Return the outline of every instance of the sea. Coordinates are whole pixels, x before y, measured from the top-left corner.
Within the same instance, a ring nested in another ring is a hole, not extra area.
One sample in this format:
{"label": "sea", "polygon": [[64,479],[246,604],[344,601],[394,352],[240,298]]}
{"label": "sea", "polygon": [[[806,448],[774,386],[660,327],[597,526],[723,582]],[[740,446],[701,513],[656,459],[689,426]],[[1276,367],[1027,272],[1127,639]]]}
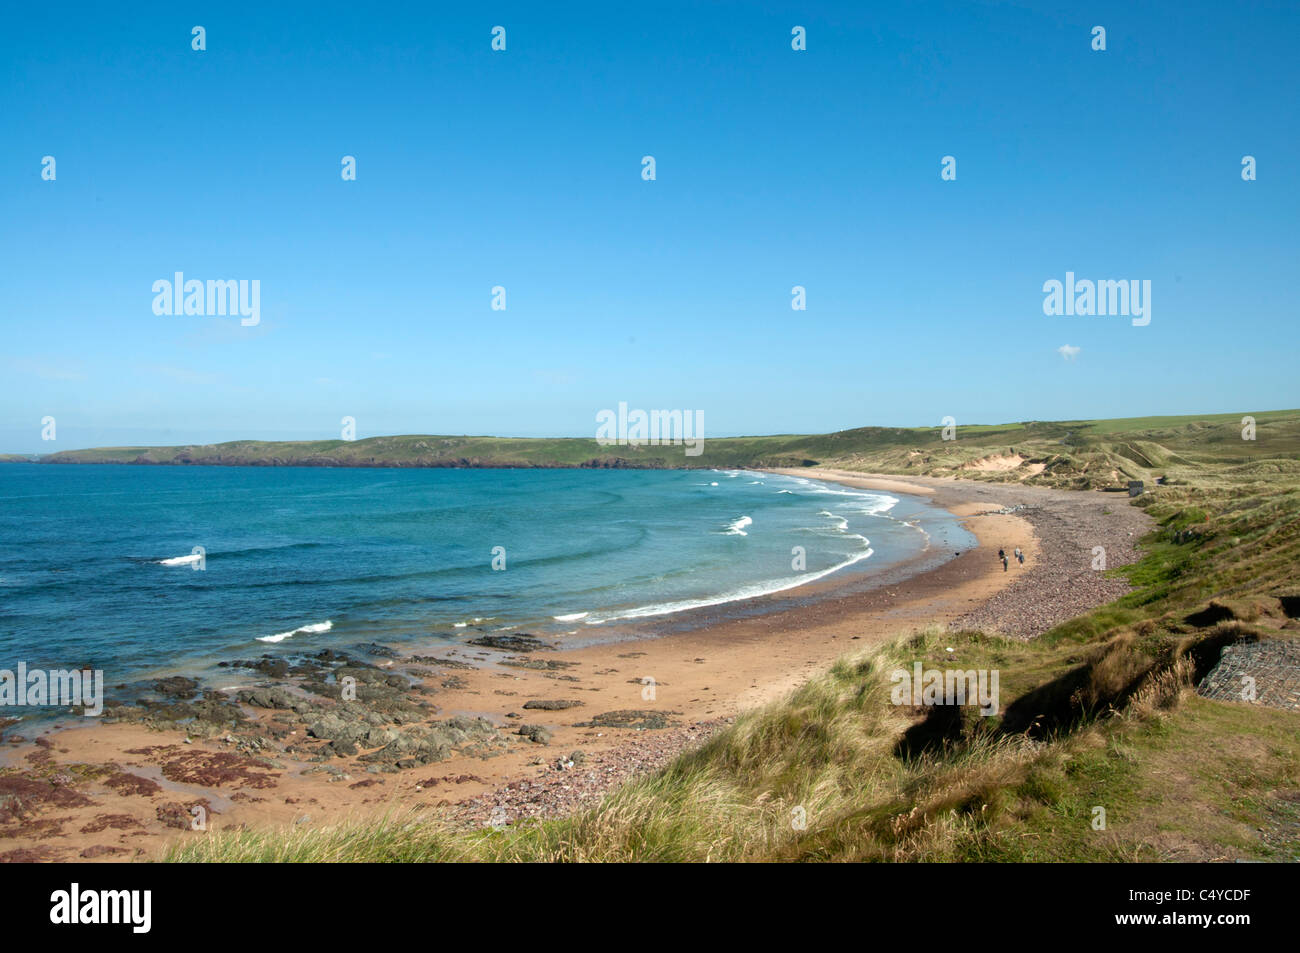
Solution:
{"label": "sea", "polygon": [[766,611],[797,601],[833,581],[867,586],[901,567],[935,564],[975,544],[955,518],[923,497],[853,489],[797,477],[742,470],[437,469],[16,464],[0,464],[0,668],[101,668],[107,685],[130,686],[165,674],[211,674],[220,660],[310,653],[378,642],[398,649],[436,649],[492,633],[528,633],[563,646],[638,637],[704,624],[720,616]]}

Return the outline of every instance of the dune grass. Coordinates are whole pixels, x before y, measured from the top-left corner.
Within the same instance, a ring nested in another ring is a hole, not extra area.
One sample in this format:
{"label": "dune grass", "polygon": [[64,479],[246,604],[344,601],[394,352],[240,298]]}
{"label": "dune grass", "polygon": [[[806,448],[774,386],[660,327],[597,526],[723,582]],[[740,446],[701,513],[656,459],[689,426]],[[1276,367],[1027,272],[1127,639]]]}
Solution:
{"label": "dune grass", "polygon": [[[634,780],[609,794],[598,807],[562,819],[480,832],[451,831],[432,811],[308,828],[214,833],[172,850],[174,861],[1029,861],[1162,859],[1161,837],[1206,860],[1226,851],[1262,859],[1287,854],[1249,836],[1279,808],[1269,792],[1300,788],[1300,718],[1292,714],[1205,701],[1191,694],[1195,640],[1175,632],[1122,630],[1077,656],[1066,643],[1024,643],[936,629],[866,654],[843,659],[780,702],[741,716],[735,725],[653,775]],[[969,710],[935,708],[927,715],[890,703],[888,672],[915,662],[962,668],[1001,668],[1003,716],[983,719]],[[1176,806],[1166,800],[1169,765],[1195,773],[1196,785],[1183,785]],[[1208,737],[1242,762],[1234,772],[1205,757]],[[1106,809],[1107,828],[1093,829],[1096,807]],[[1244,786],[1259,796],[1254,806],[1239,797]],[[1241,739],[1265,739],[1262,749]],[[1222,624],[1200,634],[1210,638]]]}

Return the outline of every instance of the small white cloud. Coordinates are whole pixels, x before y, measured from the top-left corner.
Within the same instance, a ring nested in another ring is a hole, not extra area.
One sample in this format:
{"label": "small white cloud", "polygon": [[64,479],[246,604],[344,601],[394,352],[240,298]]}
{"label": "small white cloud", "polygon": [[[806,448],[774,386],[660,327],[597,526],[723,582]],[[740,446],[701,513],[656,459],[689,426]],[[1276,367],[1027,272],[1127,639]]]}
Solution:
{"label": "small white cloud", "polygon": [[1058,351],[1066,361],[1073,361],[1081,351],[1080,347],[1066,344],[1057,349]]}

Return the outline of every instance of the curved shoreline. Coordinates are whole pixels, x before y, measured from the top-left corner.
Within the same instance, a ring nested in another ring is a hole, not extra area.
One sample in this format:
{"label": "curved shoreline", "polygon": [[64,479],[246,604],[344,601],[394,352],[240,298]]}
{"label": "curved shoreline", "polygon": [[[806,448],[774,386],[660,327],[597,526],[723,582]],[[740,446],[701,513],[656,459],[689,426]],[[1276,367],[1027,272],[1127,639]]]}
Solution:
{"label": "curved shoreline", "polygon": [[[1002,600],[1014,614],[1037,613],[1053,591],[1088,587],[1098,576],[1078,562],[1099,532],[1113,552],[1112,566],[1125,562],[1124,540],[1141,528],[1146,515],[1101,494],[1043,490],[1018,485],[910,479],[804,470],[798,476],[926,496],[966,522],[979,545],[937,566],[860,591],[834,585],[790,599],[788,593],[754,599],[762,611],[735,618],[715,618],[686,630],[639,637],[554,651],[522,652],[466,644],[440,649],[417,663],[374,657],[368,661],[379,670],[420,669],[438,720],[460,715],[484,718],[501,729],[499,746],[485,759],[467,753],[379,774],[355,757],[304,758],[308,726],[285,711],[244,707],[256,718],[249,730],[187,740],[185,727],[156,731],[132,722],[69,727],[6,751],[5,763],[55,790],[52,779],[74,763],[98,767],[78,770],[77,807],[53,795],[10,831],[0,859],[152,858],[174,838],[206,836],[173,826],[177,808],[201,801],[214,808],[208,828],[322,823],[397,808],[428,808],[465,823],[482,824],[501,806],[509,819],[549,816],[585,805],[631,774],[659,766],[747,708],[778,698],[841,655],[933,623],[951,625]],[[1028,553],[1026,564],[1004,571],[992,553],[1019,546]],[[508,733],[521,724],[537,725],[549,737],[544,745]],[[637,712],[644,730],[595,717],[613,712]],[[529,700],[579,702],[568,710],[524,709]],[[135,788],[105,786],[108,775],[140,779]],[[581,752],[580,764],[561,768],[571,753]],[[287,730],[275,742],[273,726],[281,721]],[[1084,596],[1107,601],[1097,589]]]}
{"label": "curved shoreline", "polygon": [[[772,613],[798,609],[825,598],[858,595],[925,573],[952,559],[945,550],[933,550],[928,546],[921,552],[881,565],[866,559],[846,563],[827,572],[823,576],[785,588],[733,598],[720,598],[711,604],[681,609],[668,613],[611,619],[596,626],[582,638],[566,639],[560,648],[565,651],[612,643],[622,644],[700,630]],[[808,477],[805,471],[755,470],[747,472],[801,477],[815,481],[901,494],[926,503],[932,503],[933,490],[897,481],[879,481],[889,486],[858,486],[833,477]],[[944,507],[939,507],[959,526],[964,527],[965,519]],[[879,518],[892,518],[878,513]]]}

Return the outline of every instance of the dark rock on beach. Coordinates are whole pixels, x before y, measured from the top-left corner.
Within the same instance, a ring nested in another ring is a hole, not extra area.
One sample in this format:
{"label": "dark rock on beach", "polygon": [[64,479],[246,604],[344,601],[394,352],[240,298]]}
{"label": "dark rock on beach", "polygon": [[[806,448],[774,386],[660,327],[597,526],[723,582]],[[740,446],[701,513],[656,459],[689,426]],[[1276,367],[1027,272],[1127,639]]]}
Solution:
{"label": "dark rock on beach", "polygon": [[395,650],[381,643],[371,642],[356,646],[361,651],[372,656],[396,660],[401,658],[401,654]]}
{"label": "dark rock on beach", "polygon": [[373,765],[375,770],[389,771],[415,767],[447,759],[454,752],[485,757],[504,747],[504,743],[494,725],[485,719],[458,716],[444,721],[414,726],[393,738],[380,749],[361,756],[360,761]]}
{"label": "dark rock on beach", "polygon": [[254,660],[238,660],[218,663],[219,667],[238,667],[247,668],[261,673],[272,679],[282,679],[288,676],[290,671],[290,665],[286,659],[269,656]]}
{"label": "dark rock on beach", "polygon": [[551,730],[543,726],[526,724],[521,726],[515,733],[526,738],[530,741],[537,744],[549,744],[553,736]]}
{"label": "dark rock on beach", "polygon": [[576,662],[547,659],[507,659],[500,662],[502,666],[545,671],[557,671],[576,666]]}
{"label": "dark rock on beach", "polygon": [[432,656],[411,656],[407,661],[413,663],[431,665],[437,666],[444,669],[457,670],[473,670],[475,666],[462,661]]}
{"label": "dark rock on beach", "polygon": [[581,706],[583,703],[577,700],[541,700],[535,699],[524,702],[523,709],[530,709],[552,711],[564,710],[571,708]]}
{"label": "dark rock on beach", "polygon": [[198,681],[182,676],[176,675],[165,678],[159,679],[154,682],[154,688],[159,694],[187,699],[191,698],[197,693]]}
{"label": "dark rock on beach", "polygon": [[188,701],[139,699],[134,705],[107,705],[104,710],[105,720],[140,724],[154,730],[182,728],[190,735],[205,737],[243,727],[248,721],[239,705],[220,692],[205,690],[200,698]]}
{"label": "dark rock on beach", "polygon": [[587,722],[576,723],[575,727],[629,728],[639,730],[655,730],[665,728],[672,724],[667,713],[651,710],[617,710],[597,715]]}
{"label": "dark rock on beach", "polygon": [[468,640],[469,644],[505,651],[527,653],[542,650],[555,650],[555,646],[526,633],[504,635],[487,635]]}
{"label": "dark rock on beach", "polygon": [[251,706],[267,709],[294,709],[296,704],[301,704],[302,700],[292,695],[285,688],[275,687],[239,691],[238,696],[239,700]]}

